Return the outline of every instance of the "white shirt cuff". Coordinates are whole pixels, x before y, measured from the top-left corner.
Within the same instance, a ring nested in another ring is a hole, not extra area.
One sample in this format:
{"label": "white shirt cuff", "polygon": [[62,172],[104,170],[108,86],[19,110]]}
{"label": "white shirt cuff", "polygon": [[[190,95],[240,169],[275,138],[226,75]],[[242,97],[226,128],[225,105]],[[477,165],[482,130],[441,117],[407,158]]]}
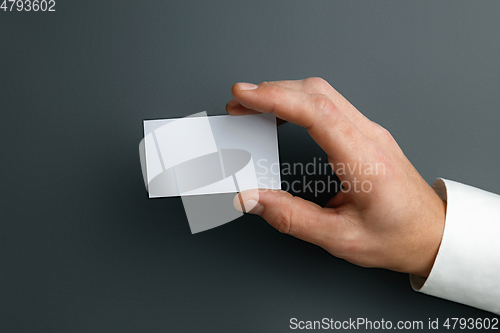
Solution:
{"label": "white shirt cuff", "polygon": [[428,278],[410,275],[410,279],[413,289],[423,293],[465,304],[495,313],[500,315],[500,196],[495,194],[449,180],[437,179],[433,186],[434,190],[447,204],[446,222],[442,241],[435,262]]}

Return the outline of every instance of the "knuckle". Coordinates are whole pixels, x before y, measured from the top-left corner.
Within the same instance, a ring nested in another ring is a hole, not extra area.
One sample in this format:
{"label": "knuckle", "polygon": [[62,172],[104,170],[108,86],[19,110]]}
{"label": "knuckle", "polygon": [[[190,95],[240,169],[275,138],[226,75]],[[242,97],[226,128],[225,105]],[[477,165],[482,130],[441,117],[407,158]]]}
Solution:
{"label": "knuckle", "polygon": [[397,143],[394,138],[388,130],[378,124],[374,123],[376,127],[374,131],[375,137],[372,141],[373,146],[371,150],[373,151],[373,155],[377,167],[381,166],[380,167],[382,171],[381,174],[385,176],[386,172],[392,175],[397,168],[396,167],[394,157],[394,152],[399,150],[399,147]]}
{"label": "knuckle", "polygon": [[375,125],[377,125],[377,129],[376,132],[378,137],[384,141],[389,142],[394,142],[395,140],[390,132],[385,128],[378,124]]}
{"label": "knuckle", "polygon": [[272,100],[272,102],[271,113],[275,113],[279,105],[281,100],[283,97],[283,92],[281,88],[279,86],[270,84],[266,84],[266,93]]}
{"label": "knuckle", "polygon": [[335,116],[339,113],[334,103],[325,95],[321,94],[317,94],[315,97],[314,104],[315,111],[320,115],[325,116]]}
{"label": "knuckle", "polygon": [[358,218],[354,213],[350,212],[346,212],[339,215],[337,215],[335,234],[336,234],[335,247],[336,251],[340,254],[340,253],[344,254],[353,250],[358,246],[361,234],[360,230],[356,227],[358,223]]}
{"label": "knuckle", "polygon": [[264,85],[266,89],[268,94],[270,94],[274,98],[278,97],[282,94],[282,90],[280,86],[273,84],[266,84]]}
{"label": "knuckle", "polygon": [[292,229],[293,213],[293,207],[294,207],[293,203],[294,197],[288,199],[284,209],[280,209],[278,213],[274,219],[273,224],[278,231],[285,234],[290,234]]}
{"label": "knuckle", "polygon": [[325,91],[329,89],[331,87],[329,83],[324,79],[320,77],[312,77],[307,79],[306,80],[307,84],[309,84],[314,87],[318,89],[320,91]]}
{"label": "knuckle", "polygon": [[274,221],[275,228],[280,232],[286,234],[290,233],[291,225],[291,220],[290,216],[286,213],[280,211],[280,212],[276,217]]}
{"label": "knuckle", "polygon": [[331,99],[326,96],[322,94],[318,94],[315,98],[315,115],[325,121],[330,125],[334,125],[342,134],[343,136],[352,138],[356,137],[357,132],[356,128],[350,120],[345,115],[336,105]]}
{"label": "knuckle", "polygon": [[360,239],[359,235],[353,232],[349,233],[345,233],[343,238],[338,240],[335,247],[336,253],[337,256],[345,259],[354,257],[358,257],[366,252],[366,245]]}

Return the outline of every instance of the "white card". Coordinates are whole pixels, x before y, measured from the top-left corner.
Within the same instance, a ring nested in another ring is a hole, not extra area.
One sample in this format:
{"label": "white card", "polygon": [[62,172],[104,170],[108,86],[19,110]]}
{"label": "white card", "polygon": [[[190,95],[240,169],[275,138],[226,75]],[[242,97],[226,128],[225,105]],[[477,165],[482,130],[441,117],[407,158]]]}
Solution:
{"label": "white card", "polygon": [[189,117],[177,119],[144,120],[144,130],[145,180],[150,198],[212,194],[219,193],[234,193],[253,188],[280,189],[279,159],[277,138],[276,119],[273,114],[265,114],[238,116],[223,115],[207,117],[203,113]]}
{"label": "white card", "polygon": [[[236,193],[250,189],[281,189],[276,120],[273,114],[264,114],[241,116],[217,116],[207,117],[205,111],[185,118],[143,121],[145,138],[139,143],[139,152],[144,181],[150,198],[181,196],[190,228],[193,234],[222,225],[243,215],[241,211],[235,209],[233,205]],[[252,209],[249,204],[245,202],[245,209]]]}

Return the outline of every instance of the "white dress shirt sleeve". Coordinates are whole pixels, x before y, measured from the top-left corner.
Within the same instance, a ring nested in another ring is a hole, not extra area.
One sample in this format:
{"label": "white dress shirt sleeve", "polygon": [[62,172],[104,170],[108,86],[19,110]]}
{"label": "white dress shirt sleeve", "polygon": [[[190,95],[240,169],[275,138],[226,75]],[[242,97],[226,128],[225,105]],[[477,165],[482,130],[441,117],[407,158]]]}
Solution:
{"label": "white dress shirt sleeve", "polygon": [[445,228],[440,247],[435,262],[428,278],[411,275],[410,279],[413,289],[423,293],[458,302],[495,313],[500,315],[500,196],[495,194],[449,180],[437,179],[433,186],[434,190],[447,204]]}

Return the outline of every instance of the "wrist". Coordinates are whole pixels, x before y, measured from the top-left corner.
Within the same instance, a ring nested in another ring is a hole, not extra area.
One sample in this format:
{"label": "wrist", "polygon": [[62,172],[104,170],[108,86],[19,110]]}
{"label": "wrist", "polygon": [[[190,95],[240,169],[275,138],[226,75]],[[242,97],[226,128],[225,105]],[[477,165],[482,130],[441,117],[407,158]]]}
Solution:
{"label": "wrist", "polygon": [[420,267],[416,267],[416,269],[409,273],[427,278],[430,274],[433,267],[440,248],[441,242],[443,235],[446,216],[446,209],[447,205],[445,200],[444,200],[435,192],[433,192],[434,197],[433,204],[429,209],[430,215],[423,227],[424,228],[428,229],[427,238],[423,243],[422,256],[423,261]]}

